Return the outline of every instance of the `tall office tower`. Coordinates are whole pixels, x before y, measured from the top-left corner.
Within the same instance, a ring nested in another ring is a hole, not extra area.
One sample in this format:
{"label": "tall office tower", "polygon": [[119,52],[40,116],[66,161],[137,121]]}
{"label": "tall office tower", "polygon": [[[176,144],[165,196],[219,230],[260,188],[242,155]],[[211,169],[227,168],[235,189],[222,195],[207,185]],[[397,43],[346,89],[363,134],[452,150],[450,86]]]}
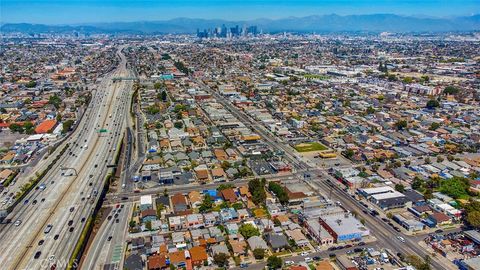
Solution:
{"label": "tall office tower", "polygon": [[225,38],[227,37],[227,33],[228,31],[226,26],[224,25],[226,24],[223,24],[221,30],[220,38],[221,37]]}
{"label": "tall office tower", "polygon": [[240,34],[240,29],[238,25],[234,26],[236,27],[231,27],[230,29],[232,36],[232,37],[236,37],[240,35],[241,33]]}
{"label": "tall office tower", "polygon": [[255,36],[259,33],[258,32],[257,26],[249,26],[247,30],[247,33],[252,35]]}

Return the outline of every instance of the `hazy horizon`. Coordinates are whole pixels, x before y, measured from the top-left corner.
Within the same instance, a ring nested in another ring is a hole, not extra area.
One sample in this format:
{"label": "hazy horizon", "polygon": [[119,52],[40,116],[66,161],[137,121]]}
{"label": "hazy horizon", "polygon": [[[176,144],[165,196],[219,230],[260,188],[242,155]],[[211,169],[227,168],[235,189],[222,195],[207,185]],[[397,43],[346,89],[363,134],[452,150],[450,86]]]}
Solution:
{"label": "hazy horizon", "polygon": [[73,24],[103,23],[110,22],[154,21],[167,20],[182,17],[204,19],[239,20],[250,20],[262,18],[275,19],[294,16],[298,17],[333,14],[346,15],[391,14],[407,16],[448,17],[468,16],[480,13],[480,0],[427,0],[423,1],[405,0],[396,1],[390,0],[358,0],[353,2],[348,0],[300,0],[296,1],[250,0],[234,0],[230,1],[220,0],[180,0],[173,2],[162,1],[104,0],[73,0],[69,1],[49,0],[32,0],[24,1],[2,0],[0,4],[1,10],[1,23]]}

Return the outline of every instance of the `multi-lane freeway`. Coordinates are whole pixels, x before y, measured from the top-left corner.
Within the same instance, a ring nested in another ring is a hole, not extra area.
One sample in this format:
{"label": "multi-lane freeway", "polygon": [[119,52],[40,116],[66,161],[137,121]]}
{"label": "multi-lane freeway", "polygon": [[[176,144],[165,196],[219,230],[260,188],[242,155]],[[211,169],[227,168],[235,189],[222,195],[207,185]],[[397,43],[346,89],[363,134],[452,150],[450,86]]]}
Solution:
{"label": "multi-lane freeway", "polygon": [[2,264],[2,269],[38,269],[54,265],[60,268],[65,268],[85,225],[90,217],[104,187],[106,176],[109,170],[107,166],[112,163],[126,124],[126,119],[125,115],[129,113],[131,94],[131,82],[120,80],[113,82],[112,77],[126,77],[130,75],[126,67],[126,60],[120,49],[117,56],[121,59],[119,66],[111,72],[105,75],[93,96],[84,116],[75,131],[65,143],[68,143],[68,148],[34,190],[25,197],[24,201],[17,205],[7,218],[13,221],[9,224],[2,224],[0,231],[0,260]]}

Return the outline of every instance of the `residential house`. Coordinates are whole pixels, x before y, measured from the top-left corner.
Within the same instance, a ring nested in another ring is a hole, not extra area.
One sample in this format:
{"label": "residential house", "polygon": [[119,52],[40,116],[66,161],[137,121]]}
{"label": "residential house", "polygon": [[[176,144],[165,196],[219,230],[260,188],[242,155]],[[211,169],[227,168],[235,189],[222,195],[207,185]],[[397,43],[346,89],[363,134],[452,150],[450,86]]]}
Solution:
{"label": "residential house", "polygon": [[226,245],[222,243],[223,244],[218,244],[211,247],[212,253],[213,255],[222,254],[222,253],[228,256],[230,256],[230,253],[227,246]]}
{"label": "residential house", "polygon": [[202,198],[200,192],[196,191],[191,191],[188,195],[188,197],[190,204],[193,207],[191,208],[196,208],[200,206],[202,202]]}
{"label": "residential house", "polygon": [[228,188],[220,191],[224,200],[230,203],[235,203],[237,201],[237,197],[233,189],[232,188]]}
{"label": "residential house", "polygon": [[232,248],[232,251],[234,256],[238,256],[245,255],[246,253],[246,249],[247,243],[246,241],[242,241],[231,239],[230,238],[229,242]]}
{"label": "residential house", "polygon": [[188,209],[188,205],[186,197],[182,194],[178,193],[171,197],[171,199],[174,211],[176,213],[185,211]]}
{"label": "residential house", "polygon": [[239,226],[235,223],[228,223],[226,226],[226,230],[228,235],[234,235],[238,234],[239,228]]}
{"label": "residential house", "polygon": [[309,242],[305,235],[303,234],[301,229],[295,229],[293,230],[287,230],[286,233],[289,239],[293,240],[298,247],[304,247],[308,245],[309,243]]}
{"label": "residential house", "polygon": [[213,168],[211,171],[212,177],[214,181],[224,181],[226,180],[225,176],[226,177],[225,171],[221,168]]}
{"label": "residential house", "polygon": [[247,241],[249,246],[251,250],[260,249],[262,249],[267,250],[268,248],[267,244],[261,237],[257,236],[251,236]]}
{"label": "residential house", "polygon": [[166,263],[168,262],[166,257],[165,254],[156,254],[148,257],[147,264],[148,270],[158,270],[167,269],[169,268],[169,264]]}
{"label": "residential house", "polygon": [[188,251],[178,250],[180,251],[170,252],[169,255],[170,265],[172,265],[176,268],[182,268],[187,266],[187,259],[186,252],[188,255]]}
{"label": "residential house", "polygon": [[188,228],[201,228],[205,227],[203,215],[201,214],[190,214],[186,216],[186,224]]}
{"label": "residential house", "polygon": [[192,266],[196,267],[203,266],[204,262],[208,260],[208,255],[205,248],[201,246],[194,246],[196,247],[192,247],[189,251],[190,253],[191,263],[192,261]]}
{"label": "residential house", "polygon": [[289,247],[288,240],[287,242],[287,237],[282,233],[275,233],[271,232],[271,233],[266,234],[266,238],[268,243],[274,252],[278,252]]}
{"label": "residential house", "polygon": [[219,215],[220,221],[225,222],[238,219],[238,215],[237,211],[233,208],[224,208],[220,210],[220,214]]}
{"label": "residential house", "polygon": [[143,223],[150,221],[158,220],[157,219],[157,214],[155,210],[153,209],[146,209],[141,212],[141,218]]}

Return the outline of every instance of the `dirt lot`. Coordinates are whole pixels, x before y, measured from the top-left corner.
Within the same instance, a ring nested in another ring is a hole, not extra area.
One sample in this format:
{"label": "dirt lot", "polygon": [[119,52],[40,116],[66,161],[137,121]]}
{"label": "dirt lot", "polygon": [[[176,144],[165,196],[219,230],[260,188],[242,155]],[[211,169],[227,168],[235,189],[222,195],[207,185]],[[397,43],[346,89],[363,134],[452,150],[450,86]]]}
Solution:
{"label": "dirt lot", "polygon": [[17,140],[25,137],[28,135],[23,134],[13,133],[8,130],[3,130],[5,131],[0,131],[0,148],[8,148],[12,146],[15,142]]}

